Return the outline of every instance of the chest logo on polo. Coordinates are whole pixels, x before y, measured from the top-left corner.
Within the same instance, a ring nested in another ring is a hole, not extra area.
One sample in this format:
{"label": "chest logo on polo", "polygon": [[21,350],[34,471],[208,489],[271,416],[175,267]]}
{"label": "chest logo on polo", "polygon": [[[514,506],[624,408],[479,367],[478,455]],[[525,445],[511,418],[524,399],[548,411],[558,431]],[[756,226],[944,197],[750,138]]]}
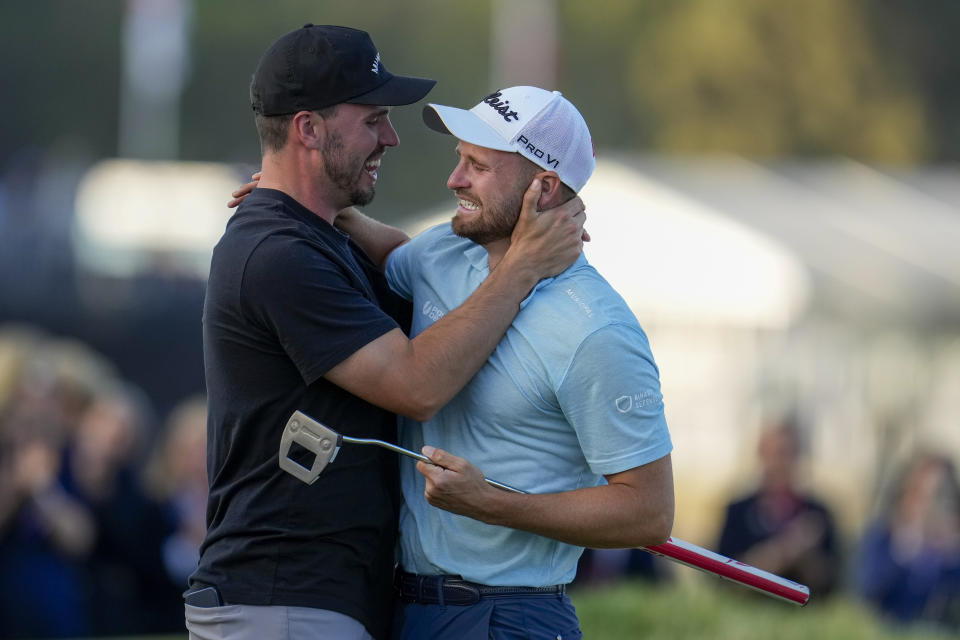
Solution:
{"label": "chest logo on polo", "polygon": [[444,317],[445,311],[431,300],[427,300],[422,307],[422,314],[428,318],[433,322],[435,322]]}

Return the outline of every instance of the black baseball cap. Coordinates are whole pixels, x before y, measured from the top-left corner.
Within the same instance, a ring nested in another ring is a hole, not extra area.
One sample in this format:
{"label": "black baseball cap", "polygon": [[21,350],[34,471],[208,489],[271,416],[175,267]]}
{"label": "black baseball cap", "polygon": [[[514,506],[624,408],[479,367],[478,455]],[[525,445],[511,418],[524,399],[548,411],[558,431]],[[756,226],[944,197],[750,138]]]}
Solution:
{"label": "black baseball cap", "polygon": [[391,106],[412,104],[423,98],[435,84],[435,80],[394,75],[387,70],[368,32],[348,27],[306,24],[301,28],[286,34],[273,43],[262,56],[254,74],[250,92],[253,111],[264,116],[286,115],[303,110],[316,110],[342,103],[352,103]]}

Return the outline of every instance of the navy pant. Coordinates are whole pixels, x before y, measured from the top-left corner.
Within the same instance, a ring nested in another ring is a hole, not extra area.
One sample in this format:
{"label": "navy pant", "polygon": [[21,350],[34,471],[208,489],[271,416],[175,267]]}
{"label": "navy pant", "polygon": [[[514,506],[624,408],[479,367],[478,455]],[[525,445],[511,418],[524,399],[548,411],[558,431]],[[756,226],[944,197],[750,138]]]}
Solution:
{"label": "navy pant", "polygon": [[582,636],[574,606],[567,596],[550,595],[526,596],[519,597],[487,597],[472,605],[463,606],[449,605],[399,604],[394,621],[393,640],[425,640],[437,638],[453,638],[457,640],[580,640]]}

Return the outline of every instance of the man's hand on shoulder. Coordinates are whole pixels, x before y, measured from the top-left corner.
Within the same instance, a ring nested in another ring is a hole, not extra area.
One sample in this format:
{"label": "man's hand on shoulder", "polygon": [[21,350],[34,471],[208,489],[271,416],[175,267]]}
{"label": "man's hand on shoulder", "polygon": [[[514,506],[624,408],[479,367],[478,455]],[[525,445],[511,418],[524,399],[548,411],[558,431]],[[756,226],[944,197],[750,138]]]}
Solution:
{"label": "man's hand on shoulder", "polygon": [[252,180],[249,182],[239,187],[231,194],[232,198],[227,204],[228,208],[235,208],[255,189],[256,189],[262,174],[262,171],[256,171],[252,176]]}

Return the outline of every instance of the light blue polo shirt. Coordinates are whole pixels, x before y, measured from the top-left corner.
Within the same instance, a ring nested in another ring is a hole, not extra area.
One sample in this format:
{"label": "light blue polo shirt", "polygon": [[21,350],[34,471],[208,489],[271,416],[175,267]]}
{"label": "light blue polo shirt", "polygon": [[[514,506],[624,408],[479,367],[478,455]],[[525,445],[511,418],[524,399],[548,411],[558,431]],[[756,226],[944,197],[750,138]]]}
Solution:
{"label": "light blue polo shirt", "polygon": [[[664,415],[658,372],[645,334],[623,300],[582,256],[565,273],[538,284],[491,357],[465,388],[431,420],[421,423],[402,417],[399,436],[403,446],[418,452],[426,443],[470,460],[485,476],[532,493],[561,492],[603,484],[605,475],[624,471],[660,459],[673,449]],[[412,459],[403,458],[400,465],[404,503],[400,518],[401,564],[406,571],[422,574],[458,574],[470,581],[499,586],[543,586],[571,582],[582,548],[522,531],[487,524],[430,506],[423,497],[425,482]],[[483,247],[453,234],[449,224],[433,227],[391,253],[385,270],[390,287],[414,304],[412,335],[416,335],[465,301],[489,274],[488,255]]]}

